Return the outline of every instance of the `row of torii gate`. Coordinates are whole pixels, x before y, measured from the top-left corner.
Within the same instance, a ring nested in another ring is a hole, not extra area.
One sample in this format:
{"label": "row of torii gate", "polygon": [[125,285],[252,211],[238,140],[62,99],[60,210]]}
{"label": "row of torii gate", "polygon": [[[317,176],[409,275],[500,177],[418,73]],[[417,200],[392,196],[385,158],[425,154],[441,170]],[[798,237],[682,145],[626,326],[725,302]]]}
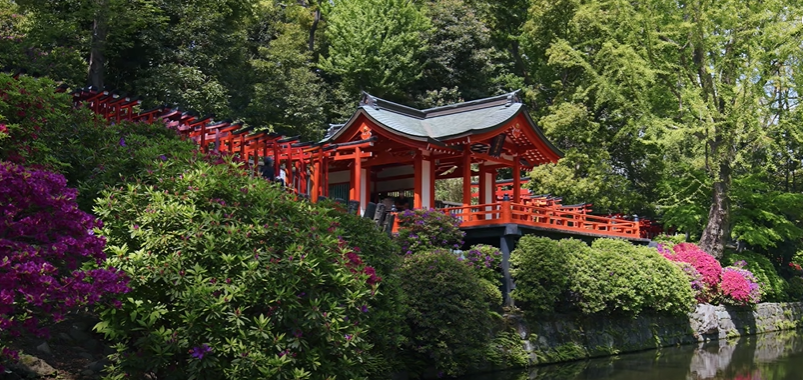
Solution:
{"label": "row of torii gate", "polygon": [[124,121],[154,123],[161,122],[168,128],[176,130],[182,137],[190,139],[198,144],[201,151],[205,153],[214,152],[237,154],[258,175],[259,165],[266,156],[272,158],[275,174],[284,167],[288,187],[297,194],[307,197],[314,202],[320,197],[328,195],[327,170],[331,162],[350,160],[358,161],[370,155],[361,152],[362,148],[369,147],[375,139],[370,137],[362,140],[343,144],[332,144],[313,142],[302,142],[299,137],[287,137],[280,134],[263,131],[254,132],[253,128],[244,126],[242,122],[223,121],[215,122],[211,116],[202,117],[168,106],[162,106],[138,112],[134,109],[141,104],[141,100],[135,99],[88,87],[73,92],[73,102],[76,107],[87,107],[109,122],[120,122]]}

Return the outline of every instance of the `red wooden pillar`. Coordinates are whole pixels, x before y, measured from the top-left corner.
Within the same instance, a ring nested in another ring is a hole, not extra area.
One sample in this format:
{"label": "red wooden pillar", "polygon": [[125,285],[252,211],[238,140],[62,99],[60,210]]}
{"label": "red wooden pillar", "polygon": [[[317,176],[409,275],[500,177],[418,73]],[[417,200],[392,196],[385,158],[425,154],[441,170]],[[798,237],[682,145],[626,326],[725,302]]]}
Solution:
{"label": "red wooden pillar", "polygon": [[480,165],[479,175],[478,192],[478,197],[479,195],[478,202],[480,204],[484,204],[488,203],[487,201],[488,197],[487,190],[487,183],[486,170],[483,165]]}
{"label": "red wooden pillar", "polygon": [[464,148],[464,153],[462,162],[463,185],[463,206],[466,207],[471,205],[471,152],[470,148],[467,144]]}
{"label": "red wooden pillar", "polygon": [[521,203],[521,166],[519,157],[516,155],[512,158],[514,159],[513,174],[513,203]]}
{"label": "red wooden pillar", "polygon": [[423,178],[422,178],[424,174],[422,170],[423,162],[423,158],[422,153],[420,150],[416,152],[413,165],[414,169],[414,209],[418,209],[422,208],[423,202]]}
{"label": "red wooden pillar", "polygon": [[321,161],[321,185],[320,194],[329,197],[329,180],[328,176],[329,176],[328,160],[325,155]]}
{"label": "red wooden pillar", "polygon": [[321,160],[316,160],[312,162],[312,178],[310,200],[312,203],[316,203],[318,201],[320,186],[321,182],[322,170]]}
{"label": "red wooden pillar", "polygon": [[429,208],[435,208],[435,199],[436,195],[435,188],[435,182],[436,178],[435,173],[435,163],[434,159],[430,159],[429,164],[429,187],[430,201]]}
{"label": "red wooden pillar", "polygon": [[351,194],[351,200],[361,201],[362,170],[361,163],[361,148],[356,147],[354,153],[355,156],[354,161],[352,168],[352,180],[351,182],[353,194]]}
{"label": "red wooden pillar", "polygon": [[367,206],[368,202],[372,201],[371,197],[372,191],[372,169],[373,168],[369,167],[362,170],[361,178],[363,182],[361,185],[360,201],[361,215],[363,214]]}

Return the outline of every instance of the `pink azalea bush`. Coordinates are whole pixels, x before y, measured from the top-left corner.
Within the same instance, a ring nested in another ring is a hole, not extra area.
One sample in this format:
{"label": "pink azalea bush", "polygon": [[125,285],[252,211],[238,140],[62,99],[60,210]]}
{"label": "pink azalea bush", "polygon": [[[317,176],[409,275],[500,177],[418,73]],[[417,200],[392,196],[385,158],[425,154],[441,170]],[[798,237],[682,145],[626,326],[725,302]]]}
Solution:
{"label": "pink azalea bush", "polygon": [[[94,234],[94,229],[101,226],[101,222],[85,212],[79,210],[75,201],[77,190],[67,188],[64,176],[41,170],[30,170],[12,163],[0,161],[0,341],[26,333],[47,336],[47,331],[39,326],[43,323],[61,321],[66,313],[80,306],[91,305],[103,300],[109,295],[128,292],[127,277],[115,268],[87,269],[81,268],[86,262],[100,267],[106,257],[103,252],[105,239]],[[0,343],[0,369],[3,361],[17,358],[12,351]]]}
{"label": "pink azalea bush", "polygon": [[681,267],[689,277],[698,302],[708,302],[717,291],[722,269],[721,265],[713,256],[709,255],[693,243],[680,243],[669,249],[659,244],[658,251],[666,258],[673,262],[680,263]]}
{"label": "pink azalea bush", "polygon": [[658,252],[668,259],[677,263],[686,274],[695,293],[698,302],[709,302],[716,297],[726,303],[736,305],[748,305],[758,303],[760,299],[760,287],[753,273],[744,268],[747,264],[744,260],[736,262],[734,266],[723,268],[717,260],[694,244],[688,243],[680,243],[670,249],[660,244],[658,246]]}
{"label": "pink azalea bush", "polygon": [[714,290],[719,282],[722,271],[722,267],[718,260],[701,249],[697,245],[690,243],[679,243],[672,248],[675,253],[674,257],[669,260],[686,262],[690,264],[702,275],[702,279],[706,286]]}
{"label": "pink azalea bush", "polygon": [[759,285],[754,276],[751,272],[742,268],[747,264],[743,261],[739,261],[734,266],[723,268],[722,277],[720,288],[724,303],[739,305],[749,305],[758,303],[760,300],[760,290]]}

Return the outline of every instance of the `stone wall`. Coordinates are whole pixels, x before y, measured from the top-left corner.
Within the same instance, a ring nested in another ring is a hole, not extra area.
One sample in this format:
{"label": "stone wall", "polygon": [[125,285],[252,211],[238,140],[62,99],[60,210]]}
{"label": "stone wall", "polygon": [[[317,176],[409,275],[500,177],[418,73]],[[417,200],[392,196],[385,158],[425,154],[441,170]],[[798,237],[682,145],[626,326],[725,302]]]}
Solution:
{"label": "stone wall", "polygon": [[530,353],[533,365],[568,361],[671,346],[773,331],[793,329],[803,325],[803,303],[763,303],[752,309],[739,308],[702,304],[686,317],[671,317],[656,315],[642,315],[636,318],[590,317],[567,315],[554,316],[546,319],[526,320],[518,316],[510,316],[523,340],[526,350]]}

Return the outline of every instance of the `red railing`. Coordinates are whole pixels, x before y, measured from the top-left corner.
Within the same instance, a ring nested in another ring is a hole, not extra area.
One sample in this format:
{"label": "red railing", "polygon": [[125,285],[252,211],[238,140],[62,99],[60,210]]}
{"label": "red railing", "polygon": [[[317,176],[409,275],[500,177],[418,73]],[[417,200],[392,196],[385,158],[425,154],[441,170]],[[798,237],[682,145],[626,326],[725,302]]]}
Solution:
{"label": "red railing", "polygon": [[639,222],[621,219],[590,215],[583,212],[568,211],[553,207],[544,207],[514,203],[507,201],[488,204],[444,208],[443,211],[450,213],[461,219],[463,228],[486,226],[498,224],[515,224],[557,230],[564,232],[628,238],[633,239],[642,238]]}

